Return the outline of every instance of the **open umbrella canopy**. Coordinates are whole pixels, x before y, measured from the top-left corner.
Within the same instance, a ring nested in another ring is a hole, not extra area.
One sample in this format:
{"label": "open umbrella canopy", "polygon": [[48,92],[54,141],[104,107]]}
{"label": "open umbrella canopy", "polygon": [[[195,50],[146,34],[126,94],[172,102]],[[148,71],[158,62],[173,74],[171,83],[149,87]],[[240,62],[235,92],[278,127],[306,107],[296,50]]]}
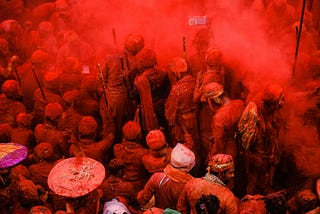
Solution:
{"label": "open umbrella canopy", "polygon": [[20,162],[26,158],[28,154],[28,150],[27,147],[17,143],[9,142],[11,143],[0,143],[0,169],[5,169],[15,165]]}
{"label": "open umbrella canopy", "polygon": [[51,190],[57,194],[62,196],[74,198],[82,196],[87,194],[97,188],[101,184],[105,177],[105,169],[103,165],[99,162],[93,159],[86,157],[75,157],[66,159],[56,164],[52,169],[49,174],[48,179],[48,184]]}

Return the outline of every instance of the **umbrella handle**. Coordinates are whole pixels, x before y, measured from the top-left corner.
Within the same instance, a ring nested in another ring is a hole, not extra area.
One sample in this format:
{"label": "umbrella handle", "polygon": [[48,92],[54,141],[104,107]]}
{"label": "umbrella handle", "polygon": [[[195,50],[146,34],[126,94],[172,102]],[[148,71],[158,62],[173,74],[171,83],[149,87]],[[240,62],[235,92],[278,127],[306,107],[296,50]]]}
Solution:
{"label": "umbrella handle", "polygon": [[6,183],[4,179],[1,175],[0,173],[0,181],[5,187],[6,185]]}
{"label": "umbrella handle", "polygon": [[72,203],[73,202],[68,201],[68,200],[67,198],[66,205],[66,213],[69,214],[75,214],[74,207]]}

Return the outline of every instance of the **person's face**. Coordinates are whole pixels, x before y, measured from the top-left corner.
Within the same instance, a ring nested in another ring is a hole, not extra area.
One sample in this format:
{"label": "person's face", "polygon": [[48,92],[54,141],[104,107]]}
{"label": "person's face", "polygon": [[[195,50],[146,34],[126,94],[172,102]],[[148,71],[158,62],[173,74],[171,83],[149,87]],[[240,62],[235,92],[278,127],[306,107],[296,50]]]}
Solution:
{"label": "person's face", "polygon": [[228,170],[225,173],[224,178],[224,182],[228,187],[228,188],[232,189],[234,186],[234,168],[232,168]]}
{"label": "person's face", "polygon": [[217,107],[221,106],[223,103],[223,95],[220,95],[220,96],[212,98],[207,99],[207,101],[211,110],[214,112]]}
{"label": "person's face", "polygon": [[232,168],[228,170],[227,171],[225,175],[227,181],[229,181],[233,179],[234,177],[234,168]]}

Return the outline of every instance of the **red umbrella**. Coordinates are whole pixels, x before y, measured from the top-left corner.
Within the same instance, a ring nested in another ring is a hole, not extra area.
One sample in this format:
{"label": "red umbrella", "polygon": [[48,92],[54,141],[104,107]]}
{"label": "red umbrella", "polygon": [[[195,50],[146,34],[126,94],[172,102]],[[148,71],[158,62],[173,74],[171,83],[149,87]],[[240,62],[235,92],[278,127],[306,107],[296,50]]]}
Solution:
{"label": "red umbrella", "polygon": [[28,151],[27,147],[17,143],[9,142],[11,143],[0,143],[0,169],[3,169],[8,168],[15,165],[23,160],[27,157]]}
{"label": "red umbrella", "polygon": [[101,184],[105,177],[105,169],[103,165],[99,162],[93,159],[86,157],[75,157],[66,159],[56,164],[52,169],[49,174],[48,179],[48,184],[51,190],[57,194],[62,196],[74,198],[85,195],[97,188]]}

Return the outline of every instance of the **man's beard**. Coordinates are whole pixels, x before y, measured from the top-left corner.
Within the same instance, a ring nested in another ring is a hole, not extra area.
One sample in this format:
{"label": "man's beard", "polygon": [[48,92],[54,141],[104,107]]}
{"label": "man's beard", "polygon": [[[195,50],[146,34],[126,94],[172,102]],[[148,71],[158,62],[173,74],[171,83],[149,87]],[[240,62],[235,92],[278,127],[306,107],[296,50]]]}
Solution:
{"label": "man's beard", "polygon": [[231,179],[227,180],[226,179],[225,183],[229,189],[233,189],[234,187],[234,178]]}

